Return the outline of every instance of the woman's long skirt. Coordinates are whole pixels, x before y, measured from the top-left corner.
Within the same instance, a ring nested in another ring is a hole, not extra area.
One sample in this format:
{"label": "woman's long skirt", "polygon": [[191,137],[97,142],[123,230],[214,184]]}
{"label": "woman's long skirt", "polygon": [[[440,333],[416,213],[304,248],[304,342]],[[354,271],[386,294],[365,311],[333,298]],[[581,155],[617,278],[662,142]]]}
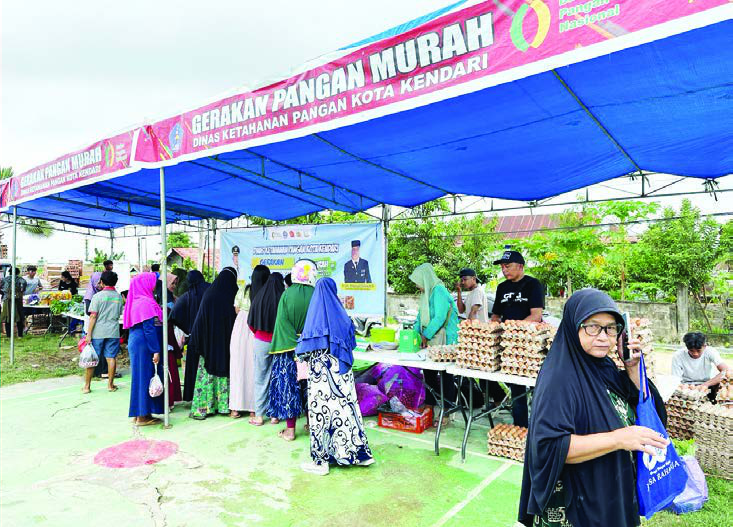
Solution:
{"label": "woman's long skirt", "polygon": [[342,465],[360,464],[374,457],[369,447],[356,394],[353,373],[351,369],[344,375],[339,373],[339,361],[325,350],[320,350],[311,354],[309,359],[308,404],[311,456],[316,464],[331,463]]}
{"label": "woman's long skirt", "polygon": [[273,354],[271,379],[270,384],[268,416],[282,420],[300,417],[302,410],[301,397],[297,377],[297,368],[294,359],[294,351]]}
{"label": "woman's long skirt", "polygon": [[154,398],[150,396],[148,391],[151,378],[157,372],[163,381],[163,373],[162,360],[157,366],[152,363],[152,355],[141,324],[131,328],[129,333],[128,350],[130,359],[131,379],[129,417],[141,417],[153,414],[164,414],[164,399],[163,394]]}
{"label": "woman's long skirt", "polygon": [[200,355],[189,341],[186,347],[183,392],[183,401],[192,401],[193,398],[199,364]]}
{"label": "woman's long skirt", "polygon": [[229,405],[231,410],[253,412],[255,408],[254,375],[254,335],[247,324],[248,312],[241,310],[238,314],[233,328],[230,349],[230,384]]}
{"label": "woman's long skirt", "polygon": [[206,416],[218,413],[225,414],[229,414],[229,378],[215,376],[208,373],[204,365],[204,358],[200,356],[190,416],[194,418],[205,418]]}

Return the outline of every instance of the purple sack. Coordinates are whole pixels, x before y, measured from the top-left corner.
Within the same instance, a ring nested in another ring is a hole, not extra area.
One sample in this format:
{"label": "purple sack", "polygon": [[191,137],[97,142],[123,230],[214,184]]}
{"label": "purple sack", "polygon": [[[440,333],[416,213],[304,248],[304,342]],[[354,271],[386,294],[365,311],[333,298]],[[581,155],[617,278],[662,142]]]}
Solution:
{"label": "purple sack", "polygon": [[389,367],[382,375],[378,383],[379,389],[390,399],[396,396],[404,406],[411,410],[416,410],[424,404],[425,398],[425,388],[422,381],[422,371],[418,368],[409,368],[395,365]]}
{"label": "purple sack", "polygon": [[377,386],[364,383],[357,383],[355,386],[360,409],[362,416],[369,416],[378,414],[377,409],[382,403],[388,400],[387,396],[382,393]]}
{"label": "purple sack", "polygon": [[692,456],[682,456],[684,467],[688,475],[687,483],[683,492],[676,497],[667,509],[679,515],[699,510],[708,499],[708,490],[704,474],[699,465],[697,460]]}
{"label": "purple sack", "polygon": [[355,376],[355,383],[364,383],[376,385],[385,371],[389,368],[389,364],[380,363],[376,363],[371,367],[361,372]]}

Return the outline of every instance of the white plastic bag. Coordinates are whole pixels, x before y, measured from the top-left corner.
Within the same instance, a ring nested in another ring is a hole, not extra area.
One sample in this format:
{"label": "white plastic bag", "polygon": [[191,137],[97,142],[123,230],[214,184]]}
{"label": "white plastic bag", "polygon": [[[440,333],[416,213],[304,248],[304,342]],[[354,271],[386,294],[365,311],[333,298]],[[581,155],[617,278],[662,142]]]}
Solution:
{"label": "white plastic bag", "polygon": [[79,366],[82,368],[92,368],[97,366],[99,362],[99,358],[98,355],[91,344],[87,343],[82,350],[79,359]]}
{"label": "white plastic bag", "polygon": [[157,373],[151,378],[149,385],[149,395],[152,397],[157,397],[163,394],[164,387],[162,382],[160,378]]}

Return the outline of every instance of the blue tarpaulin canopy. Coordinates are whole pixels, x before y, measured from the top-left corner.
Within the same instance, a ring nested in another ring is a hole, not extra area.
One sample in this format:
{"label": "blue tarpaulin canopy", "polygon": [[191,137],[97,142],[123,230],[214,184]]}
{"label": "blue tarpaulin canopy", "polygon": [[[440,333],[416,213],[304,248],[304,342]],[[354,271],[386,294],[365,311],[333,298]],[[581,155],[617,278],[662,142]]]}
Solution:
{"label": "blue tarpaulin canopy", "polygon": [[[300,137],[184,162],[165,168],[168,221],[208,218],[231,219],[245,214],[279,220],[327,209],[356,212],[382,203],[410,207],[451,193],[519,200],[538,200],[639,171],[646,171],[701,178],[719,178],[733,171],[733,20],[725,21],[488,88],[367,121]],[[108,230],[130,224],[153,225],[159,223],[159,170],[148,169],[18,204],[19,215]]]}

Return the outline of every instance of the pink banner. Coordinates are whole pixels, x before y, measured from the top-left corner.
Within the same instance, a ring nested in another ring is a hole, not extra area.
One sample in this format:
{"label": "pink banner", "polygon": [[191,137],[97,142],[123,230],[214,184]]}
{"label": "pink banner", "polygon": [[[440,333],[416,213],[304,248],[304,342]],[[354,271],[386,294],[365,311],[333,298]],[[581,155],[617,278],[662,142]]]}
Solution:
{"label": "pink banner", "polygon": [[135,131],[130,131],[95,143],[84,149],[71,153],[28,171],[15,176],[11,179],[3,199],[7,199],[6,204],[18,203],[40,195],[46,195],[50,193],[76,186],[85,181],[115,174],[128,169],[131,163],[131,151]]}
{"label": "pink banner", "polygon": [[[247,143],[270,136],[274,142],[278,134],[295,131],[372,110],[524,66],[568,52],[593,45],[726,4],[729,0],[558,0],[499,0],[480,3],[435,19],[406,32],[371,44],[328,63],[261,89],[233,96],[152,125],[139,135],[135,160],[146,162],[164,161],[184,156],[194,157],[217,148]],[[631,40],[626,46],[637,45]]]}

